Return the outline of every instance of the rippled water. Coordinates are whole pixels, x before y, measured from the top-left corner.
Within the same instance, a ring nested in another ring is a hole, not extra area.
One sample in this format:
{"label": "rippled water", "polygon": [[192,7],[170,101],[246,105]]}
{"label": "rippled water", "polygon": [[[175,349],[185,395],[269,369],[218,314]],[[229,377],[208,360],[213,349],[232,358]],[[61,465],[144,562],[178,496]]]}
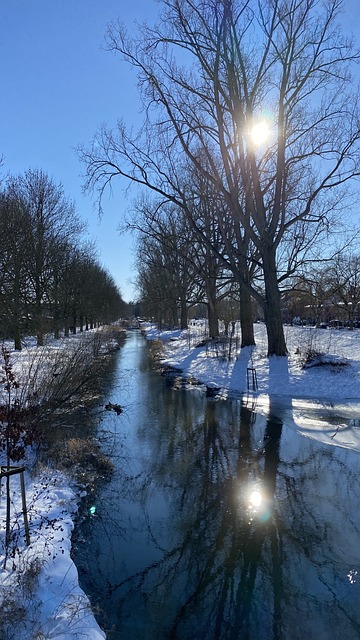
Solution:
{"label": "rippled water", "polygon": [[100,488],[96,496],[84,504],[83,519],[76,530],[74,559],[78,567],[82,586],[89,595],[109,640],[247,640],[346,640],[360,637],[360,455],[352,451],[324,445],[298,434],[270,412],[268,417],[258,414],[239,400],[218,401],[206,397],[202,390],[170,390],[161,376],[151,370],[146,341],[137,332],[130,334],[118,356],[117,373],[110,400],[127,407],[119,417],[109,412],[103,425],[116,469],[111,481]]}

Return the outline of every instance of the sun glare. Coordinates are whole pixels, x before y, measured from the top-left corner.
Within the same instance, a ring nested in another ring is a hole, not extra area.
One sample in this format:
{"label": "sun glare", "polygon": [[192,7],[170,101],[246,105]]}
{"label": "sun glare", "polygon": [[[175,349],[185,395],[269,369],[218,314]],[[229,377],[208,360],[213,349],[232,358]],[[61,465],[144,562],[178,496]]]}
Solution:
{"label": "sun glare", "polygon": [[250,131],[251,138],[254,145],[257,146],[262,144],[266,142],[269,137],[270,131],[269,127],[266,121],[262,121],[253,125]]}

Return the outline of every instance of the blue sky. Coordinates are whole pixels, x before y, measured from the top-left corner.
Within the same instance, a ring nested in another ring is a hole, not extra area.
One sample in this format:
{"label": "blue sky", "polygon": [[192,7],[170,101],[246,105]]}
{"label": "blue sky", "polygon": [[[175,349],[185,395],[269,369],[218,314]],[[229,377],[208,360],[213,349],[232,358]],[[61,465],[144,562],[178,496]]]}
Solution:
{"label": "blue sky", "polygon": [[[97,242],[100,262],[112,273],[126,301],[133,299],[136,291],[131,282],[134,277],[134,258],[131,251],[133,239],[118,235],[117,226],[128,205],[120,188],[115,197],[104,200],[105,215],[100,223],[90,197],[82,194],[82,168],[74,148],[80,143],[89,143],[97,128],[104,122],[113,125],[120,116],[130,123],[136,121],[139,105],[137,97],[135,76],[120,60],[102,48],[106,26],[110,21],[119,18],[131,29],[135,21],[152,20],[156,15],[158,8],[156,0],[0,0],[0,67],[1,89],[0,114],[0,154],[6,159],[3,171],[18,174],[29,168],[41,168],[57,181],[62,182],[67,195],[75,200],[78,212],[88,223],[88,235]],[[345,0],[344,26],[354,29],[360,45],[360,0]]]}
{"label": "blue sky", "polygon": [[130,282],[134,275],[133,256],[131,252],[132,238],[120,237],[116,228],[127,205],[121,190],[111,199],[104,199],[105,215],[100,223],[90,197],[82,194],[82,174],[83,170],[74,148],[80,143],[88,144],[99,125],[104,122],[115,124],[119,115],[132,122],[138,109],[135,76],[110,53],[103,49],[106,24],[119,17],[130,26],[137,20],[150,19],[157,13],[156,0],[0,0],[0,67],[1,89],[0,114],[0,152],[5,161],[2,173],[18,174],[29,168],[41,168],[57,181],[62,183],[68,197],[75,200],[78,212],[88,223],[88,236],[97,242],[100,262],[110,271],[119,286],[125,300],[133,299],[136,291]]}

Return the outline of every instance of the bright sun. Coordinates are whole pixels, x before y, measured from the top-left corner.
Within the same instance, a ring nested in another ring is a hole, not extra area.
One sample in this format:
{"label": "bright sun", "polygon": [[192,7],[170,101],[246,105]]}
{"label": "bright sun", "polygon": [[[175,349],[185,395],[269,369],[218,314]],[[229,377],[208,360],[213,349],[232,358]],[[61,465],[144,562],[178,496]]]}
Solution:
{"label": "bright sun", "polygon": [[253,125],[250,131],[251,138],[253,143],[257,146],[263,144],[268,139],[270,132],[267,122],[262,121]]}

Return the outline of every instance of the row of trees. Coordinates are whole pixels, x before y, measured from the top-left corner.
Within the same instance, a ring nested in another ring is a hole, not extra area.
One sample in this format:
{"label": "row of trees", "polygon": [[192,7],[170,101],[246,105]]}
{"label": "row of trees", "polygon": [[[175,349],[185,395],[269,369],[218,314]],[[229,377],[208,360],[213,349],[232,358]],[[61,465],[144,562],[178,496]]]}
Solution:
{"label": "row of trees", "polygon": [[319,252],[319,245],[337,225],[343,212],[352,205],[350,183],[360,172],[360,120],[357,90],[350,71],[360,57],[350,39],[343,35],[339,23],[343,0],[261,0],[162,0],[160,22],[154,27],[142,25],[137,38],[130,39],[122,25],[115,22],[107,32],[107,45],[137,71],[145,119],[137,135],[120,121],[114,130],[103,126],[96,135],[91,147],[79,150],[87,169],[87,188],[98,191],[100,206],[102,195],[113,179],[121,175],[132,183],[146,187],[152,194],[152,213],[171,206],[181,211],[189,236],[195,237],[197,246],[234,278],[239,293],[243,346],[254,344],[251,309],[253,300],[261,308],[267,330],[269,354],[283,355],[287,353],[281,313],[281,291]]}
{"label": "row of trees", "polygon": [[[142,314],[154,318],[160,325],[164,322],[174,325],[181,319],[181,328],[187,327],[189,309],[193,308],[197,312],[199,304],[206,305],[210,336],[217,337],[219,330],[219,319],[225,322],[225,331],[230,322],[238,319],[241,294],[237,280],[215,255],[199,242],[195,233],[189,232],[182,212],[177,210],[173,206],[153,209],[148,202],[140,201],[137,215],[133,214],[130,226],[138,233],[138,279]],[[281,310],[284,323],[296,319],[317,324],[339,319],[353,329],[355,320],[360,319],[360,257],[348,248],[336,254],[332,259],[304,265],[301,273],[288,280],[282,291]],[[261,308],[253,300],[251,310],[253,319],[263,319]],[[260,270],[253,269],[252,281],[262,287]],[[221,246],[219,237],[217,245],[220,254]]]}
{"label": "row of trees", "polygon": [[10,177],[0,193],[0,333],[3,338],[13,337],[16,349],[20,349],[23,334],[37,335],[38,346],[43,344],[45,333],[52,331],[57,338],[62,330],[67,336],[71,329],[74,333],[77,327],[89,327],[97,323],[111,322],[120,316],[124,305],[119,291],[112,277],[99,265],[94,248],[82,241],[83,226],[75,211],[74,205],[66,198],[62,186],[57,184],[41,170],[29,170],[22,175]]}
{"label": "row of trees", "polygon": [[[176,325],[180,316],[181,329],[187,327],[189,309],[202,303],[206,304],[210,335],[215,338],[219,332],[219,318],[224,319],[232,301],[235,307],[231,319],[239,316],[239,286],[230,271],[225,268],[215,254],[204,244],[199,241],[195,233],[189,229],[182,211],[172,205],[154,208],[153,203],[142,201],[138,203],[137,215],[134,214],[129,225],[138,234],[138,285],[143,315],[153,317],[159,324],[163,322]],[[216,228],[209,219],[208,232],[216,243]],[[216,245],[220,251],[220,237]]]}

